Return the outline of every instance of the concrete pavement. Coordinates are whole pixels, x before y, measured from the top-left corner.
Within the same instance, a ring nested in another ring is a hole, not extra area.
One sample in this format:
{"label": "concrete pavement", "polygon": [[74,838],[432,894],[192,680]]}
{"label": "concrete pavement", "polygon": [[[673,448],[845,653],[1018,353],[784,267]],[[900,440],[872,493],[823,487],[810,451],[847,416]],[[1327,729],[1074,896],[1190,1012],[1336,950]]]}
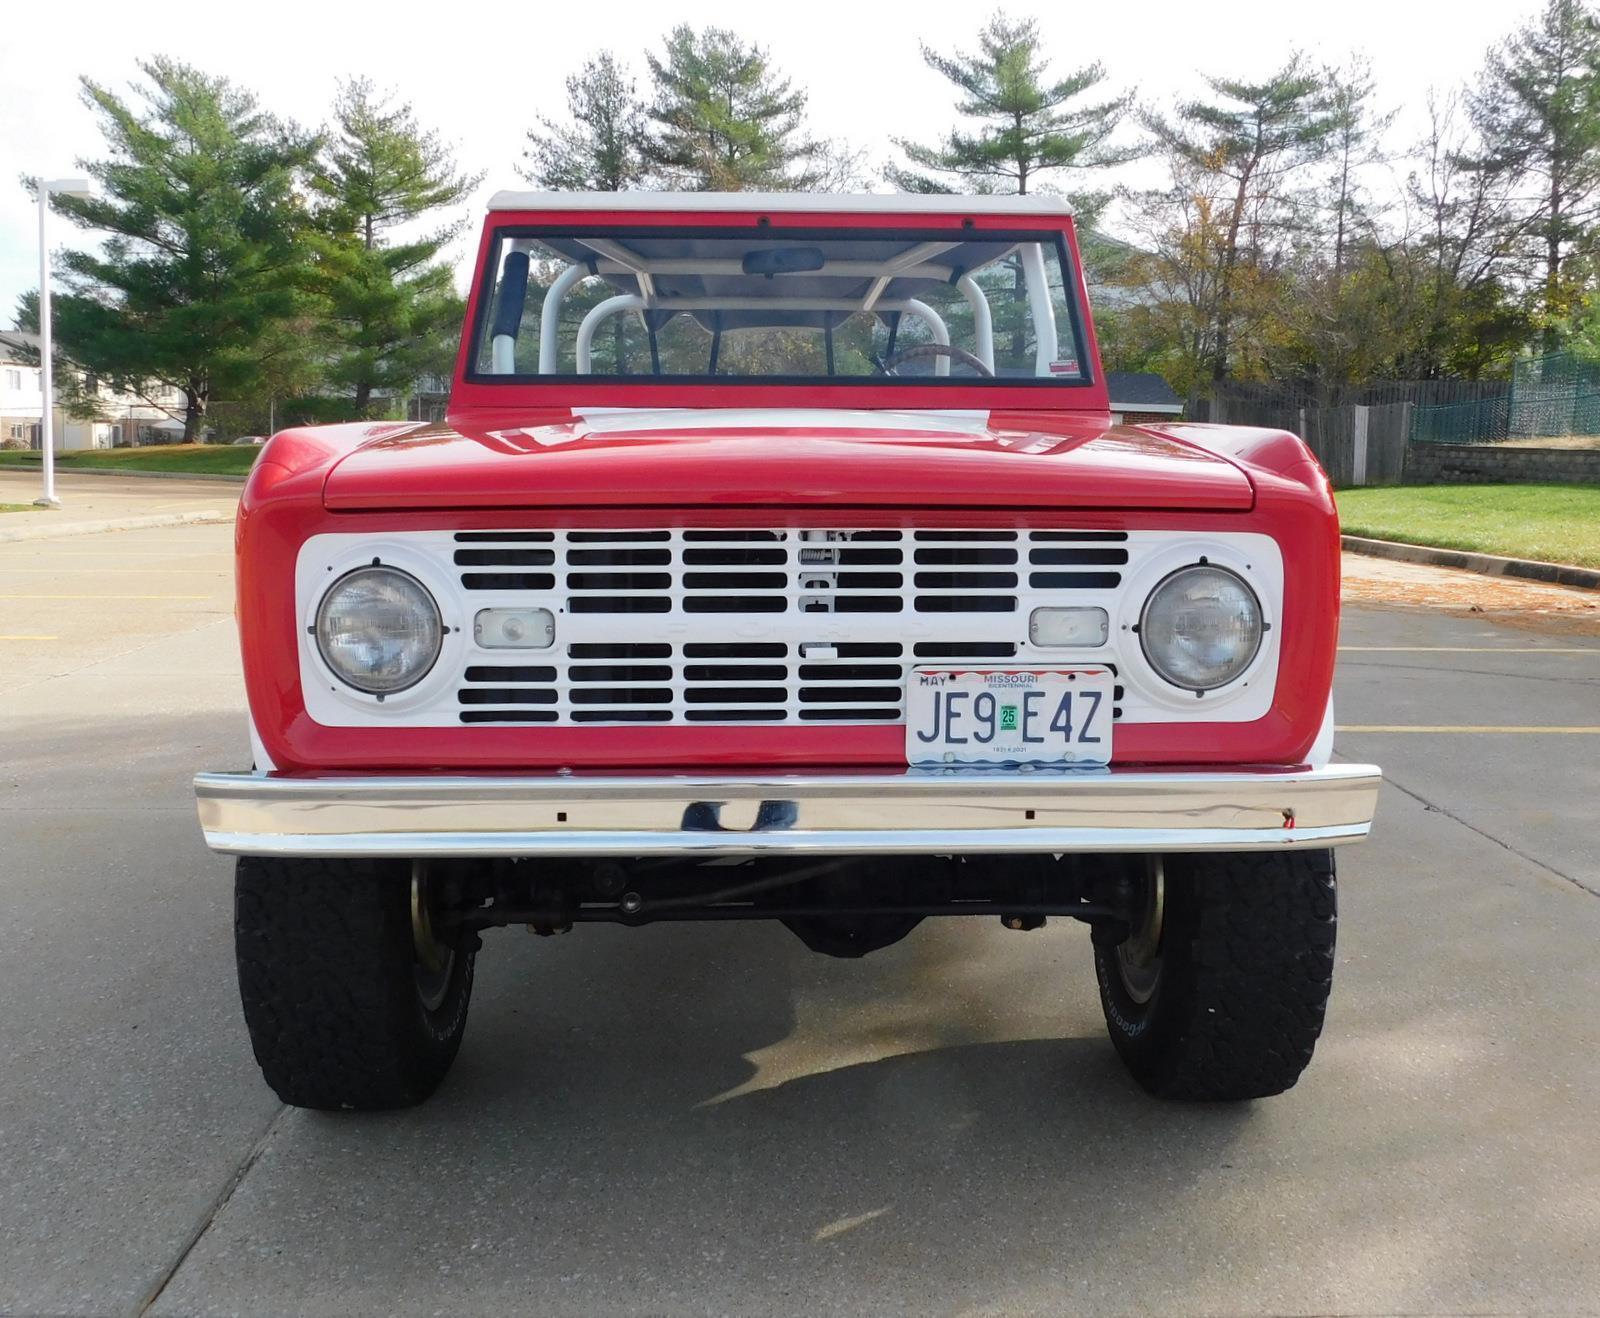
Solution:
{"label": "concrete pavement", "polygon": [[[855,963],[815,958],[784,930],[755,925],[585,929],[560,940],[490,933],[462,1058],[436,1100],[414,1113],[338,1118],[282,1109],[257,1077],[238,1010],[231,954],[229,866],[199,844],[187,782],[196,767],[237,767],[247,759],[228,581],[228,528],[215,525],[0,547],[0,637],[0,660],[0,901],[8,934],[0,981],[0,1313],[354,1313],[429,1312],[1319,1313],[1595,1312],[1600,1291],[1600,1144],[1591,1115],[1600,1073],[1600,871],[1591,822],[1600,784],[1600,737],[1576,732],[1346,731],[1339,754],[1382,763],[1390,776],[1373,842],[1341,852],[1342,922],[1335,996],[1317,1061],[1288,1096],[1238,1108],[1182,1107],[1148,1101],[1125,1076],[1103,1036],[1085,930],[1062,923],[1021,935],[990,921],[929,921],[900,945]],[[1340,724],[1371,729],[1600,726],[1600,641],[1427,612],[1348,611],[1338,693]]]}
{"label": "concrete pavement", "polygon": [[[157,480],[57,472],[56,485],[62,508],[0,514],[0,544],[17,537],[54,538],[80,531],[100,531],[131,526],[153,527],[156,523],[174,523],[206,517],[230,519],[237,506],[242,484],[178,478]],[[32,504],[42,491],[40,472],[0,469],[0,504]]]}

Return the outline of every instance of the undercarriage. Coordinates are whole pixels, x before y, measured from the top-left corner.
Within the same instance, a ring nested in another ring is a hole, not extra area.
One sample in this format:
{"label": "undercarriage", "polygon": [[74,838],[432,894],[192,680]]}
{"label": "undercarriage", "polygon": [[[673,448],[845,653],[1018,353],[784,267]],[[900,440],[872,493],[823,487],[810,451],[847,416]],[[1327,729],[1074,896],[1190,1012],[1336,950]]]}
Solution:
{"label": "undercarriage", "polygon": [[1138,917],[1149,870],[1148,859],[1135,855],[1000,856],[841,857],[813,859],[755,858],[700,861],[680,857],[629,862],[553,859],[482,862],[416,861],[413,879],[434,893],[433,925],[442,930],[474,931],[521,923],[541,935],[565,933],[583,922],[637,926],[663,921],[780,920],[814,951],[853,958],[900,941],[925,917],[998,916],[1009,930],[1036,930],[1051,916],[1069,917],[1103,928],[1112,942],[1120,942]]}

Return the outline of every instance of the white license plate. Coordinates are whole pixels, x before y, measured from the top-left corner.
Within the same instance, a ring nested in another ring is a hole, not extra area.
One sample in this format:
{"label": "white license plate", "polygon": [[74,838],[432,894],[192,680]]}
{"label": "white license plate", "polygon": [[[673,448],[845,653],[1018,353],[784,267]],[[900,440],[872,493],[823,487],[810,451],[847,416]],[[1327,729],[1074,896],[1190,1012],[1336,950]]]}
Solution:
{"label": "white license plate", "polygon": [[1036,669],[990,669],[912,668],[908,679],[906,741],[909,765],[990,764],[1106,765],[1111,759],[1114,676],[1103,666]]}

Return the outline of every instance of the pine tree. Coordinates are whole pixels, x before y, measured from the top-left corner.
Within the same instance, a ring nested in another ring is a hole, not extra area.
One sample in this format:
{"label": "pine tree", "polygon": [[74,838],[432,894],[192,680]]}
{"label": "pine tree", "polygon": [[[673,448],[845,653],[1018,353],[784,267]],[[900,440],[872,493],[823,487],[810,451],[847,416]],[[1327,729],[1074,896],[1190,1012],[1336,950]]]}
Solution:
{"label": "pine tree", "polygon": [[662,56],[646,56],[656,90],[648,114],[653,126],[645,147],[645,158],[670,186],[697,191],[805,190],[818,184],[821,147],[803,135],[806,96],[773,66],[767,51],[715,26],[698,32],[686,24],[672,30]]}
{"label": "pine tree", "polygon": [[67,292],[55,304],[55,327],[65,354],[118,389],[147,396],[159,385],[185,393],[185,441],[199,440],[212,397],[250,391],[269,356],[271,330],[303,308],[309,269],[304,214],[295,197],[294,182],[313,154],[313,140],[261,111],[249,92],[172,59],[158,57],[139,66],[147,81],[137,109],[105,87],[84,78],[84,101],[97,113],[106,142],[106,159],[79,163],[100,185],[93,199],[58,197],[52,203],[80,227],[110,233],[100,252],[68,251],[61,258]]}
{"label": "pine tree", "polygon": [[1104,67],[1094,62],[1059,78],[1051,78],[1034,19],[1017,22],[999,13],[978,34],[978,51],[945,56],[923,44],[923,61],[959,89],[958,114],[979,121],[975,132],[954,131],[935,147],[894,139],[915,169],[890,168],[888,179],[902,190],[916,192],[1003,192],[1026,194],[1041,175],[1065,169],[1102,167],[1129,159],[1131,152],[1111,150],[1107,142],[1131,102],[1126,97],[1085,104],[1075,103],[1105,80]]}
{"label": "pine tree", "polygon": [[1484,143],[1483,168],[1510,181],[1517,194],[1528,198],[1519,220],[1529,266],[1538,274],[1546,351],[1556,348],[1560,323],[1570,310],[1578,283],[1566,276],[1570,256],[1591,249],[1600,212],[1600,19],[1580,0],[1549,0],[1540,18],[1491,52],[1478,86],[1469,103],[1474,123]]}
{"label": "pine tree", "polygon": [[351,393],[355,415],[366,415],[376,394],[392,398],[410,391],[433,357],[437,338],[460,322],[461,308],[450,265],[438,259],[465,222],[458,218],[418,230],[463,201],[482,177],[461,175],[449,148],[433,133],[420,128],[409,104],[393,105],[362,78],[343,84],[335,109],[335,127],[317,161],[311,189],[320,200],[317,216],[320,287],[325,303],[329,381]]}
{"label": "pine tree", "polygon": [[562,123],[541,116],[538,129],[528,132],[522,175],[542,188],[555,191],[621,191],[642,186],[645,181],[645,108],[638,96],[636,84],[617,63],[610,51],[602,51],[565,80],[568,122]]}

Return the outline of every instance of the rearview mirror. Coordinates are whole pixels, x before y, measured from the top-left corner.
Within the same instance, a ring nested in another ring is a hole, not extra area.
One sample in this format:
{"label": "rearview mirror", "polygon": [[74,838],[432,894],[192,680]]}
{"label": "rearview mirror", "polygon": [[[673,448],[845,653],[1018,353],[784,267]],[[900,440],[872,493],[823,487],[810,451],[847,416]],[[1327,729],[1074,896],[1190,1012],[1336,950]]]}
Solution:
{"label": "rearview mirror", "polygon": [[822,270],[825,260],[823,250],[817,247],[787,247],[746,252],[741,263],[742,272],[748,275],[762,275],[769,278],[776,274],[808,272]]}

